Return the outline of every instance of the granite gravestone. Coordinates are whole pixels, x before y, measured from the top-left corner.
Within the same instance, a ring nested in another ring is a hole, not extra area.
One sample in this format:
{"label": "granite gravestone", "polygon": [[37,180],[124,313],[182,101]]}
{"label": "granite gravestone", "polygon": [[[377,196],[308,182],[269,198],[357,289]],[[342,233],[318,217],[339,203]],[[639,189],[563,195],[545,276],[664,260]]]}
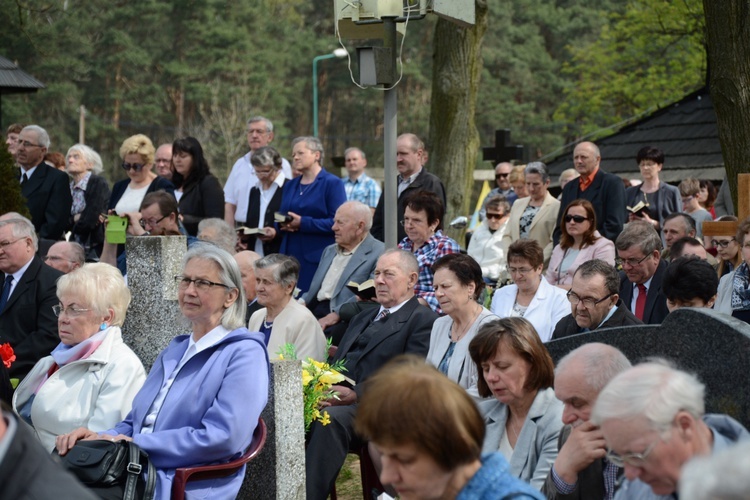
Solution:
{"label": "granite gravestone", "polygon": [[634,364],[651,357],[660,357],[673,361],[678,368],[697,374],[706,387],[706,412],[725,413],[740,421],[745,427],[750,428],[750,325],[727,315],[707,309],[686,308],[670,313],[661,325],[640,325],[605,329],[564,338],[546,343],[547,347],[555,362],[572,350],[586,343],[599,342],[618,347]]}

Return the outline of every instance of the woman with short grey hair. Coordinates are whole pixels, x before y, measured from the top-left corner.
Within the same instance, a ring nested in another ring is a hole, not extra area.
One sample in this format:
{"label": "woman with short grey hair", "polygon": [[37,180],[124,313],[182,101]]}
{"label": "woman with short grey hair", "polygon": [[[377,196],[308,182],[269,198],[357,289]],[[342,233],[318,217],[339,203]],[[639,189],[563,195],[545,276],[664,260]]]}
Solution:
{"label": "woman with short grey hair", "polygon": [[326,358],[326,341],[321,327],[314,315],[304,306],[294,300],[293,295],[299,275],[299,263],[295,258],[280,254],[272,254],[262,258],[254,263],[257,301],[265,308],[256,311],[250,318],[247,328],[253,331],[259,331],[264,334],[269,356],[273,358],[277,357],[281,348],[288,343],[294,345],[298,360],[310,358],[321,361]]}
{"label": "woman with short grey hair", "polygon": [[560,202],[547,191],[551,180],[546,166],[543,162],[531,162],[525,167],[524,171],[526,186],[529,196],[516,200],[512,206],[508,223],[508,228],[503,238],[505,249],[519,239],[532,239],[537,241],[543,249],[544,255],[544,263],[546,268],[553,250],[553,240],[552,236],[557,222],[557,217],[560,207]]}
{"label": "woman with short grey hair", "polygon": [[104,226],[100,220],[99,215],[106,212],[111,193],[106,179],[98,174],[102,171],[102,161],[98,153],[88,146],[83,144],[76,144],[68,150],[66,157],[66,171],[71,176],[70,185],[72,197],[71,217],[70,222],[72,240],[81,244],[90,258],[101,256],[104,237]]}
{"label": "woman with short grey hair", "polygon": [[[148,453],[157,471],[156,500],[170,499],[175,468],[227,462],[243,453],[251,443],[254,430],[268,397],[269,364],[262,336],[248,331],[243,327],[246,303],[238,265],[229,253],[211,244],[197,242],[187,251],[181,274],[175,277],[180,310],[191,326],[191,333],[176,336],[156,360],[142,388],[134,398],[130,413],[113,427],[100,433],[102,427],[82,428],[56,438],[56,448],[64,456],[79,439],[100,439],[132,441]],[[238,472],[224,478],[189,482],[186,487],[186,498],[236,498],[244,477],[244,466]]]}
{"label": "woman with short grey hair", "polygon": [[240,231],[240,240],[244,249],[253,250],[261,256],[279,252],[283,234],[274,227],[274,213],[280,210],[282,199],[282,191],[287,179],[282,170],[282,157],[274,147],[266,146],[255,150],[251,157],[251,163],[258,178],[259,183],[252,187],[249,194],[247,222],[247,226],[253,228],[262,228],[263,232],[259,234],[245,235]]}

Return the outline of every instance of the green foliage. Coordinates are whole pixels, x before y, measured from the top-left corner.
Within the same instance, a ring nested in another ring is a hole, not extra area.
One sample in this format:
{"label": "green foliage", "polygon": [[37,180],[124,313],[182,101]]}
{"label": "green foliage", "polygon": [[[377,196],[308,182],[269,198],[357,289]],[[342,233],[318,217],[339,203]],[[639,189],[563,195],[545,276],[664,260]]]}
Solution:
{"label": "green foliage", "polygon": [[0,214],[4,214],[8,212],[16,212],[29,218],[31,218],[26,205],[26,201],[21,192],[21,187],[18,180],[19,173],[12,156],[8,150],[7,146],[4,142],[0,147]]}
{"label": "green foliage", "polygon": [[[292,137],[312,133],[311,59],[336,49],[331,2],[311,2],[304,0],[137,0],[69,0],[51,3],[46,0],[1,0],[0,53],[46,84],[47,88],[35,94],[3,95],[2,122],[39,123],[51,133],[52,149],[64,151],[78,140],[79,106],[86,106],[86,142],[102,155],[106,175],[111,181],[125,177],[117,166],[119,145],[129,135],[145,132],[157,145],[183,135],[195,135],[203,144],[213,171],[224,179],[236,158],[247,150],[243,129],[248,116],[262,114],[275,121],[275,145],[288,159]],[[705,63],[700,46],[701,12],[698,0],[506,0],[488,0],[490,18],[482,52],[484,61],[475,116],[482,146],[492,144],[495,128],[511,128],[515,142],[526,145],[533,159],[563,144],[567,138],[607,125],[685,92],[701,82]],[[352,83],[347,59],[326,59],[319,64],[319,126],[328,161],[354,144],[364,148],[371,166],[382,167],[383,127],[383,98],[381,90],[358,88]],[[435,16],[409,23],[402,54],[403,76],[398,86],[398,131],[413,132],[425,139],[429,137]],[[351,71],[357,75],[356,46],[382,43],[380,41],[343,41],[352,56]]]}
{"label": "green foliage", "polygon": [[677,100],[702,85],[706,74],[703,9],[701,0],[630,0],[624,12],[611,14],[609,23],[604,26],[600,37],[592,42],[572,48],[572,61],[564,63],[562,72],[567,78],[563,99],[554,116],[555,120],[567,124],[566,135],[571,138],[588,134],[658,106]]}

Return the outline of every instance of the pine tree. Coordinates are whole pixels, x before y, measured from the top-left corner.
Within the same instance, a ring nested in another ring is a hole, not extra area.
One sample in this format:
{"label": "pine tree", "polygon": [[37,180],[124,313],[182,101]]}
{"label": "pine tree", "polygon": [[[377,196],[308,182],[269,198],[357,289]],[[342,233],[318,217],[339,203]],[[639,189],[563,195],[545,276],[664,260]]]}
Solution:
{"label": "pine tree", "polygon": [[3,142],[2,147],[0,147],[0,214],[4,214],[8,212],[17,212],[25,216],[30,218],[25,199],[21,193],[21,187],[18,181],[18,170],[14,163],[13,157],[7,149],[7,145]]}

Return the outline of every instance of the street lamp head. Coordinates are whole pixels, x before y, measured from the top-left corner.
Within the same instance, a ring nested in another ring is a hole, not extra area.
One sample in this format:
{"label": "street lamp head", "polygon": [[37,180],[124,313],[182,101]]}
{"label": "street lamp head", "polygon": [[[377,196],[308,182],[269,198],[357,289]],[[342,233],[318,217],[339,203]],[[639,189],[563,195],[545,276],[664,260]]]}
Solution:
{"label": "street lamp head", "polygon": [[341,47],[339,47],[332,52],[333,55],[338,58],[342,58],[347,57],[348,53],[346,49]]}

